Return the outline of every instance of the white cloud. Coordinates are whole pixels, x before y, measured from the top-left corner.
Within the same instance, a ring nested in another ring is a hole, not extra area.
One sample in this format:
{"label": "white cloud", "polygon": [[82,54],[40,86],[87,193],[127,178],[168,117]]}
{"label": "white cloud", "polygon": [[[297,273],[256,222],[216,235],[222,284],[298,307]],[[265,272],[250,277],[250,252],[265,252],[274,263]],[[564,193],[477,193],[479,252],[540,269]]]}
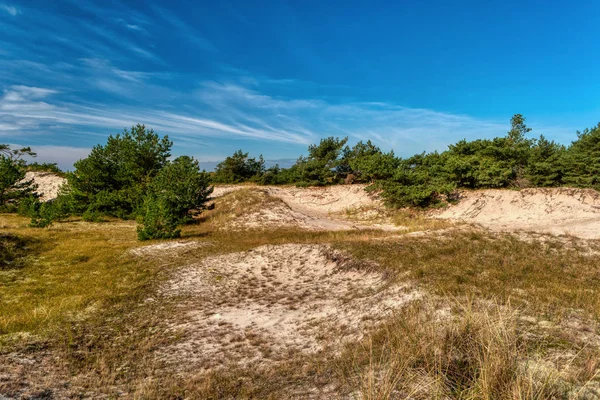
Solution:
{"label": "white cloud", "polygon": [[72,170],[73,164],[78,160],[87,157],[92,149],[90,148],[84,148],[64,146],[55,146],[41,145],[43,146],[32,145],[32,150],[38,154],[34,161],[42,163],[46,162],[51,163],[57,163],[59,167],[64,170]]}
{"label": "white cloud", "polygon": [[19,13],[20,15],[20,10],[16,7],[11,5],[5,4],[0,4],[0,9],[3,10],[12,16],[17,16]]}
{"label": "white cloud", "polygon": [[122,129],[138,123],[144,123],[162,133],[176,134],[185,137],[201,136],[218,137],[241,137],[289,142],[294,143],[308,143],[307,138],[299,134],[265,126],[252,126],[239,122],[229,123],[209,118],[192,116],[162,111],[105,107],[98,105],[90,107],[69,103],[63,103],[51,104],[37,100],[41,97],[49,96],[55,92],[47,89],[19,86],[12,86],[0,100],[0,123],[6,127],[5,131],[20,132],[26,135],[46,124],[77,126],[83,126],[97,128]]}
{"label": "white cloud", "polygon": [[[392,150],[401,155],[410,155],[424,151],[443,150],[450,144],[464,138],[471,139],[504,135],[508,128],[508,122],[489,121],[468,116],[420,108],[410,108],[382,102],[350,102],[337,104],[320,99],[290,99],[272,96],[239,85],[205,82],[195,96],[179,93],[171,100],[173,104],[182,104],[176,109],[165,107],[159,109],[152,105],[126,106],[95,104],[82,105],[78,103],[58,101],[59,93],[45,88],[21,86],[11,86],[0,99],[0,136],[24,136],[38,134],[50,126],[67,132],[75,130],[92,131],[104,130],[109,134],[140,122],[189,146],[200,143],[201,138],[252,139],[275,143],[279,142],[305,146],[327,136],[349,136],[352,142],[371,139],[385,150]],[[143,75],[137,76],[134,72],[122,71],[101,62],[93,61],[94,65],[111,69],[111,73],[124,75],[121,84],[140,85],[135,88],[143,88]],[[143,99],[145,95],[142,90],[138,95]]]}
{"label": "white cloud", "polygon": [[223,84],[215,82],[206,82],[203,84],[204,90],[200,90],[200,96],[204,101],[212,103],[217,102],[222,104],[229,103],[237,103],[260,108],[277,109],[315,108],[325,105],[321,100],[300,99],[280,99],[269,96],[248,88],[233,84]]}
{"label": "white cloud", "polygon": [[195,28],[191,26],[165,8],[160,7],[155,4],[152,7],[156,15],[158,16],[171,25],[180,36],[184,40],[194,45],[202,50],[215,51],[216,49],[212,42],[210,41]]}
{"label": "white cloud", "polygon": [[43,88],[33,87],[21,85],[14,85],[16,86],[11,86],[10,90],[4,91],[4,99],[11,102],[16,102],[28,100],[33,99],[38,99],[46,97],[52,94],[58,93],[57,91],[49,89]]}

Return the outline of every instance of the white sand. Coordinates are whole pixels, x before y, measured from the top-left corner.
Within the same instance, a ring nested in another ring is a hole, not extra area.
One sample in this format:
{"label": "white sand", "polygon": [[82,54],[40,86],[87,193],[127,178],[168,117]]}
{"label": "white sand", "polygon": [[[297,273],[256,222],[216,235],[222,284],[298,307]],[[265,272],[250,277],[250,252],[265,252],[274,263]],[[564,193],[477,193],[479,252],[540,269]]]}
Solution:
{"label": "white sand", "polygon": [[300,188],[288,186],[256,186],[230,185],[214,187],[213,198],[218,198],[236,190],[247,189],[280,199],[283,202],[270,202],[258,211],[242,215],[223,229],[248,229],[286,227],[317,231],[333,231],[375,229],[389,231],[401,231],[407,228],[395,225],[390,221],[379,221],[375,223],[352,221],[345,218],[344,211],[364,208],[372,212],[372,208],[384,208],[378,196],[365,192],[365,185],[342,185],[323,187]]}
{"label": "white sand", "polygon": [[529,231],[547,233],[558,235],[570,235],[585,239],[600,239],[600,193],[590,189],[556,188],[512,190],[496,190],[466,191],[462,193],[462,197],[458,204],[451,206],[434,217],[476,223],[493,230],[502,231]]}
{"label": "white sand", "polygon": [[204,370],[235,363],[245,365],[251,363],[263,365],[285,360],[294,353],[312,353],[327,349],[336,349],[344,342],[357,339],[399,307],[419,297],[420,293],[406,286],[389,285],[381,274],[348,268],[350,258],[323,245],[288,244],[277,246],[263,246],[250,251],[207,258],[200,263],[177,271],[161,292],[166,297],[185,296],[179,305],[184,309],[185,319],[171,321],[171,330],[182,333],[185,338],[161,352],[161,357],[175,365],[194,365]]}
{"label": "white sand", "polygon": [[43,202],[55,199],[58,195],[61,186],[66,183],[66,179],[55,174],[50,172],[27,172],[24,180],[29,180],[33,179],[34,183],[38,185],[37,193],[41,195],[40,200]]}

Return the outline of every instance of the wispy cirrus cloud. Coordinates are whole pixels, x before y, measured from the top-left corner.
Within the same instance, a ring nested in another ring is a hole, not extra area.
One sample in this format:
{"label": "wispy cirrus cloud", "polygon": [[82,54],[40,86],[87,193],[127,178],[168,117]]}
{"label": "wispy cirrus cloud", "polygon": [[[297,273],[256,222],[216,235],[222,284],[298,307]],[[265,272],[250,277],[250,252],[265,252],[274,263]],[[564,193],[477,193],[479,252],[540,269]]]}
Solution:
{"label": "wispy cirrus cloud", "polygon": [[240,137],[298,143],[308,143],[306,137],[296,132],[273,128],[264,123],[253,123],[249,121],[225,121],[209,116],[197,116],[144,108],[124,107],[107,107],[99,104],[85,105],[51,100],[56,91],[33,87],[13,86],[6,90],[0,100],[0,123],[4,127],[5,135],[0,130],[0,136],[15,135],[29,135],[49,129],[58,129],[62,127],[87,127],[119,130],[137,123],[143,123],[163,133],[173,134],[181,138],[200,137]]}
{"label": "wispy cirrus cloud", "polygon": [[216,51],[216,48],[211,41],[195,28],[187,23],[185,21],[168,10],[153,3],[152,7],[157,17],[167,22],[171,27],[179,36],[183,40],[190,43],[203,50]]}
{"label": "wispy cirrus cloud", "polygon": [[[53,60],[75,57],[82,58],[102,57],[121,62],[130,62],[139,59],[161,65],[165,64],[160,55],[156,54],[152,37],[147,29],[151,24],[152,18],[140,12],[124,6],[114,7],[97,6],[92,2],[76,1],[72,3],[74,9],[78,9],[84,13],[84,17],[73,18],[68,15],[51,12],[48,8],[40,7],[28,9],[22,18],[6,20],[2,27],[4,39],[10,52],[11,58],[34,60]],[[13,6],[0,3],[0,15],[3,10],[13,16],[21,13],[19,9]]]}
{"label": "wispy cirrus cloud", "polygon": [[[223,83],[209,81],[199,84],[193,97],[186,93],[173,94],[173,102],[180,106],[160,109],[147,104],[135,105],[109,105],[91,102],[83,103],[62,98],[63,93],[53,89],[17,85],[7,88],[0,99],[0,137],[33,139],[33,138],[60,132],[80,132],[74,135],[83,149],[102,141],[105,136],[140,122],[162,134],[168,134],[176,143],[180,143],[193,155],[193,149],[201,145],[204,150],[211,147],[210,140],[249,140],[261,143],[268,148],[277,148],[278,144],[287,144],[296,149],[293,155],[303,153],[307,144],[314,143],[324,136],[349,136],[352,142],[370,139],[385,150],[394,150],[398,155],[406,156],[425,151],[444,150],[448,144],[462,138],[472,139],[502,135],[508,130],[507,123],[480,119],[465,115],[447,113],[421,108],[411,108],[384,102],[334,102],[321,99],[292,99],[263,93],[256,86],[246,87],[235,82]],[[110,73],[124,76],[122,83],[136,85],[148,78],[143,74],[118,69]],[[211,160],[223,154],[216,147]],[[100,62],[97,66],[111,70],[115,68]]]}
{"label": "wispy cirrus cloud", "polygon": [[0,10],[4,11],[5,12],[14,17],[21,13],[21,10],[15,6],[13,5],[0,3]]}
{"label": "wispy cirrus cloud", "polygon": [[109,129],[121,129],[139,122],[179,138],[241,138],[300,144],[304,145],[317,141],[319,137],[330,135],[350,136],[354,140],[371,139],[387,147],[394,144],[410,147],[410,151],[433,150],[432,146],[441,145],[451,131],[472,135],[500,134],[505,127],[501,124],[479,120],[466,116],[441,113],[430,110],[408,108],[382,103],[364,103],[332,104],[323,100],[311,99],[304,100],[277,98],[242,86],[205,82],[198,91],[198,103],[187,106],[185,112],[177,112],[141,107],[113,107],[96,104],[84,105],[58,100],[56,91],[37,87],[13,86],[6,90],[0,101],[0,121],[7,132],[25,134],[48,127],[81,127]]}

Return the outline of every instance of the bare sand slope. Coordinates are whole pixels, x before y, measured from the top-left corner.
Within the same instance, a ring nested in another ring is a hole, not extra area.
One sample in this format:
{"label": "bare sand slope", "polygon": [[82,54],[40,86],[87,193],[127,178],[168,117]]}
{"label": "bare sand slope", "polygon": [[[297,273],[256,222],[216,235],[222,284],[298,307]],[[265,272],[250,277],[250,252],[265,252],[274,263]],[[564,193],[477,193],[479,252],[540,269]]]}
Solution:
{"label": "bare sand slope", "polygon": [[188,266],[176,272],[173,277],[161,290],[161,296],[180,298],[180,310],[169,324],[174,336],[183,335],[184,339],[162,351],[161,358],[176,366],[210,369],[236,364],[269,364],[285,361],[293,354],[318,352],[327,349],[334,350],[349,340],[356,340],[391,314],[394,310],[419,297],[421,293],[409,286],[390,284],[381,273],[370,272],[372,265],[360,263],[326,245],[287,244],[262,246],[249,251],[209,257],[198,264]]}
{"label": "bare sand slope", "polygon": [[220,186],[215,186],[212,197],[217,198],[240,189],[249,189],[264,190],[267,194],[281,199],[287,204],[294,209],[303,210],[317,211],[325,214],[342,212],[348,209],[381,205],[381,202],[377,196],[370,194],[364,190],[367,185],[337,185],[333,186],[300,188],[291,186],[262,186],[240,185],[224,185]]}
{"label": "bare sand slope", "polygon": [[259,211],[240,217],[232,224],[232,228],[287,227],[296,227],[308,230],[326,230],[330,231],[345,230],[376,229],[390,231],[406,230],[404,227],[396,226],[389,221],[365,222],[351,221],[344,217],[344,211],[361,209],[370,210],[383,207],[379,197],[365,191],[365,185],[342,185],[323,187],[300,188],[288,186],[251,186],[230,185],[214,187],[213,198],[218,198],[234,191],[242,189],[249,189],[280,200],[280,203],[272,202]]}
{"label": "bare sand slope", "polygon": [[434,217],[445,219],[476,223],[493,230],[502,231],[531,231],[549,233],[557,235],[570,235],[586,239],[600,239],[600,193],[590,189],[558,188],[535,188],[537,189],[509,190],[464,191],[459,202],[438,214]]}
{"label": "bare sand slope", "polygon": [[61,186],[66,183],[66,179],[55,174],[51,172],[27,172],[24,180],[29,180],[33,179],[34,183],[38,185],[37,193],[41,195],[40,201],[48,201],[56,198],[57,197]]}
{"label": "bare sand slope", "polygon": [[332,217],[328,215],[310,210],[297,211],[283,201],[265,203],[263,207],[256,211],[242,215],[224,226],[223,229],[236,229],[240,230],[249,229],[280,228],[299,228],[304,230],[319,231],[338,231],[360,229],[360,226],[351,222]]}
{"label": "bare sand slope", "polygon": [[380,206],[381,202],[377,196],[372,195],[365,191],[366,185],[336,185],[325,187],[310,187],[306,188],[270,186],[266,188],[270,195],[280,198],[292,208],[300,211],[304,210],[317,211],[324,213],[337,213],[342,212],[348,209],[353,209],[361,207]]}

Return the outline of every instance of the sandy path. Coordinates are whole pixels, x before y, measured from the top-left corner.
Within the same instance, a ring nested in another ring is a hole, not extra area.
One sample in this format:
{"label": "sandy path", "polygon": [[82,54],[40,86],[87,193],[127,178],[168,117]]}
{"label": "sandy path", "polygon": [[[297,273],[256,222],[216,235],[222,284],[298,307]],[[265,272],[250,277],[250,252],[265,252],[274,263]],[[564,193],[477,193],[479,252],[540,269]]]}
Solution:
{"label": "sandy path", "polygon": [[231,186],[216,186],[212,198],[217,198],[231,192],[241,189],[247,189],[259,191],[283,201],[284,206],[273,204],[258,212],[248,216],[237,222],[237,226],[256,228],[263,226],[296,226],[303,229],[329,231],[376,229],[390,231],[400,231],[406,228],[389,223],[361,223],[343,218],[343,213],[347,210],[362,208],[384,207],[379,199],[364,190],[367,185],[342,185],[323,187],[300,188],[287,186]]}

